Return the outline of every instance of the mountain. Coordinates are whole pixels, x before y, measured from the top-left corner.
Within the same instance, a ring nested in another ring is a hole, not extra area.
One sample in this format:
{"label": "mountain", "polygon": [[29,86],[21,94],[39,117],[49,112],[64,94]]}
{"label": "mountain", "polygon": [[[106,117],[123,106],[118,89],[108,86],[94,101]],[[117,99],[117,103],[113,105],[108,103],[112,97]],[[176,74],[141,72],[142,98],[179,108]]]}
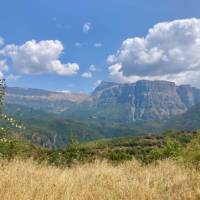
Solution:
{"label": "mountain", "polygon": [[88,95],[84,94],[69,93],[57,92],[53,92],[39,89],[25,88],[13,87],[9,87],[6,89],[5,102],[9,104],[22,105],[27,107],[50,112],[61,112],[65,110],[66,110],[73,105],[81,102],[86,99]]}
{"label": "mountain", "polygon": [[164,127],[165,129],[170,127],[170,129],[181,130],[188,130],[193,131],[199,129],[200,129],[200,104],[198,104],[192,107],[186,112],[181,115],[177,116],[174,117],[170,119],[165,123]]}
{"label": "mountain", "polygon": [[96,121],[106,123],[131,123],[137,121],[162,120],[169,119],[174,116],[182,114],[194,105],[200,102],[200,89],[195,88],[188,85],[177,86],[175,83],[166,81],[152,81],[142,80],[135,83],[125,84],[106,82],[102,82],[90,95],[84,94],[65,93],[59,92],[54,92],[37,89],[25,88],[7,88],[5,99],[5,103],[25,106],[31,108],[48,112],[60,113],[65,117],[88,121]]}
{"label": "mountain", "polygon": [[108,82],[102,82],[87,99],[78,105],[71,107],[68,111],[64,112],[66,116],[74,117],[91,120],[98,120],[106,122],[129,123],[136,121],[161,120],[169,119],[173,116],[179,115],[184,113],[191,107],[199,102],[200,102],[200,89],[195,88],[188,85],[184,85],[178,86],[174,84],[176,83],[165,81],[152,81],[142,80],[135,83],[128,84],[124,84]]}

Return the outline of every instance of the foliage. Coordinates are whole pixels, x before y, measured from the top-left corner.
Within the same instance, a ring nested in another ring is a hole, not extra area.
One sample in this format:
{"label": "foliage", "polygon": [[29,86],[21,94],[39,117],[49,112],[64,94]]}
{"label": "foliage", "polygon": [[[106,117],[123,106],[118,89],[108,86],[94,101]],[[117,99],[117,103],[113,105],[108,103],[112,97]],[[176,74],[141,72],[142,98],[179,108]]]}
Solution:
{"label": "foliage", "polygon": [[195,165],[199,170],[200,168],[200,131],[198,131],[198,133],[196,137],[190,142],[184,150],[183,153],[182,157],[183,161],[189,164]]}
{"label": "foliage", "polygon": [[[83,121],[83,119],[76,119],[70,116],[60,115],[46,112],[39,110],[32,109],[25,106],[5,104],[4,108],[4,112],[11,116],[23,122],[27,129],[23,131],[24,137],[32,142],[36,144],[43,145],[44,147],[55,148],[64,148],[69,141],[71,133],[72,132],[76,135],[79,141],[82,142],[96,140],[103,138],[125,137],[142,135],[151,133],[158,134],[169,129],[174,129],[171,134],[174,132],[185,130],[189,130],[194,131],[200,127],[200,106],[197,105],[187,112],[181,116],[175,117],[168,121],[167,122],[159,121],[156,122],[152,121],[145,122],[143,121],[125,124],[115,123],[110,123],[110,121],[99,121],[95,119],[88,119],[86,116]],[[183,140],[190,140],[190,136],[186,135],[186,137],[182,137]]]}
{"label": "foliage", "polygon": [[150,155],[150,159],[155,160],[162,160],[168,158],[176,158],[180,156],[183,150],[183,147],[182,146],[178,141],[170,139],[167,139],[167,140],[163,146],[161,147],[163,148],[156,148],[151,151]]}
{"label": "foliage", "polygon": [[[51,165],[60,166],[71,166],[75,164],[92,162],[97,159],[102,160],[106,159],[112,162],[122,163],[122,161],[131,160],[134,158],[141,161],[145,164],[149,164],[150,163],[158,160],[162,160],[170,158],[177,159],[181,158],[185,161],[198,165],[200,162],[200,137],[196,137],[193,133],[180,132],[178,133],[173,133],[158,135],[152,135],[142,136],[123,138],[118,138],[111,140],[102,140],[93,142],[85,143],[79,143],[75,138],[71,138],[70,142],[65,149],[47,149],[40,146],[34,145],[24,140],[12,136],[8,136],[0,139],[0,157],[10,160],[16,157],[24,158],[22,159],[32,158],[40,163],[42,162],[46,162]],[[183,140],[184,136],[189,138],[187,140]]]}
{"label": "foliage", "polygon": [[[49,164],[59,166],[70,166],[79,163],[85,163],[93,161],[97,159],[106,159],[115,162],[120,162],[133,159],[133,157],[145,163],[168,158],[173,158],[182,157],[189,162],[194,163],[196,166],[200,161],[200,136],[194,139],[196,132],[187,132],[183,131],[179,132],[167,132],[161,135],[150,135],[108,139],[100,140],[82,144],[77,139],[90,137],[94,136],[92,129],[96,132],[95,138],[105,134],[105,130],[110,131],[110,135],[117,135],[118,131],[123,130],[122,132],[136,131],[138,129],[130,126],[122,127],[114,125],[114,128],[104,127],[102,128],[93,124],[89,125],[84,124],[77,121],[60,119],[49,114],[50,120],[46,121],[46,113],[40,112],[41,113],[35,112],[32,108],[28,112],[20,112],[21,119],[25,119],[32,129],[36,130],[34,126],[40,125],[43,129],[43,131],[49,130],[64,131],[68,131],[68,136],[67,140],[68,144],[65,149],[47,149],[40,146],[34,145],[26,141],[19,137],[15,137],[12,133],[17,131],[17,129],[21,129],[24,131],[28,131],[19,123],[13,118],[6,115],[0,112],[1,118],[0,137],[0,157],[9,160],[18,157],[26,159],[31,157],[39,162],[46,162]],[[2,79],[0,82],[0,111],[2,110],[4,92],[5,90],[5,83]],[[55,137],[54,132],[51,132],[52,137]],[[74,131],[76,134],[78,129],[80,132],[75,136]],[[32,118],[26,119],[30,115],[31,114]],[[63,138],[59,138],[62,139],[67,135],[63,133]],[[25,108],[21,107],[22,111]],[[111,131],[116,131],[115,134]]]}
{"label": "foliage", "polygon": [[120,162],[128,160],[132,160],[133,157],[127,152],[122,151],[118,150],[116,151],[112,151],[105,154],[105,158],[107,158],[109,160],[113,161]]}

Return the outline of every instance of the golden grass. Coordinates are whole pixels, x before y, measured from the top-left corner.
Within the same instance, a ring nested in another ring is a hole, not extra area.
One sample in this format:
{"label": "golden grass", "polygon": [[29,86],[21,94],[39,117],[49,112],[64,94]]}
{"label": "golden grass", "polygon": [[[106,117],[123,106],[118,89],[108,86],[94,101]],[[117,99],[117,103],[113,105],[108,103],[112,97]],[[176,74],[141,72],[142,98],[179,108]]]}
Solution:
{"label": "golden grass", "polygon": [[11,162],[0,161],[0,199],[3,200],[126,200],[160,200],[164,199],[169,200],[200,199],[200,173],[195,171],[195,170],[183,168],[172,161],[163,161],[156,165],[151,165],[143,167],[136,161],[132,161],[121,164],[117,166],[114,166],[106,162],[98,162],[91,164],[82,165],[71,168],[61,169],[54,167],[38,165],[31,161],[20,161],[16,160]]}

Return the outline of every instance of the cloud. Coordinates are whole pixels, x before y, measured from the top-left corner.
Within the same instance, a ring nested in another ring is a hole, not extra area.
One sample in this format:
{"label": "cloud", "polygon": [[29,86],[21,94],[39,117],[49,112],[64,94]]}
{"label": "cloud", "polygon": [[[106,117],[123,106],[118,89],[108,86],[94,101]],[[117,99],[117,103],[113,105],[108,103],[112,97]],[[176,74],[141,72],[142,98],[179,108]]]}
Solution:
{"label": "cloud", "polygon": [[[9,70],[8,69],[8,68],[6,60],[1,58],[0,63],[0,78],[3,78],[4,76],[4,72]],[[0,46],[4,45],[4,41],[3,37],[0,36]],[[0,57],[1,55],[1,51],[2,51],[0,48]]]}
{"label": "cloud", "polygon": [[8,71],[8,66],[6,60],[0,60],[0,71],[3,72]]}
{"label": "cloud", "polygon": [[91,73],[96,71],[96,66],[92,64],[89,66],[89,71],[88,72],[84,72],[81,76],[84,78],[92,78],[93,77],[93,73]]}
{"label": "cloud", "polygon": [[12,74],[9,74],[6,78],[7,81],[15,81],[21,78],[21,76]]}
{"label": "cloud", "polygon": [[61,90],[63,91],[58,91],[60,92],[68,94],[72,93],[71,92],[70,90]]}
{"label": "cloud", "polygon": [[85,78],[92,78],[92,76],[93,76],[91,72],[84,72],[81,76]]}
{"label": "cloud", "polygon": [[0,36],[0,46],[4,45],[4,41],[3,37]]}
{"label": "cloud", "polygon": [[94,47],[99,48],[103,46],[103,44],[101,43],[96,43],[95,42]]}
{"label": "cloud", "polygon": [[75,45],[77,47],[81,47],[89,45],[85,42],[76,42]]}
{"label": "cloud", "polygon": [[144,38],[140,37],[129,38],[123,42],[117,53],[108,57],[110,75],[112,79],[122,82],[131,82],[142,79],[160,79],[174,81],[178,83],[189,83],[192,81],[196,86],[200,86],[200,81],[194,81],[192,77],[195,77],[198,73],[200,76],[200,19],[192,18],[191,19],[175,20],[175,21],[159,23],[149,30],[147,35]]}
{"label": "cloud", "polygon": [[93,64],[91,64],[89,68],[89,71],[93,72],[96,71],[96,66]]}
{"label": "cloud", "polygon": [[99,86],[102,82],[102,80],[97,80],[94,84],[94,89]]}
{"label": "cloud", "polygon": [[77,47],[81,47],[82,45],[82,43],[78,42],[76,42],[75,45]]}
{"label": "cloud", "polygon": [[62,54],[64,50],[63,44],[60,41],[56,40],[50,40],[40,41],[38,42],[34,40],[30,41],[28,41],[24,44],[20,46],[12,44],[13,45],[7,45],[2,51],[4,56],[6,56],[10,58],[14,67],[21,73],[24,74],[36,74],[51,73],[55,73],[59,75],[68,76],[73,75],[77,73],[79,69],[79,65],[76,63],[69,63],[65,64],[60,61],[60,57]]}
{"label": "cloud", "polygon": [[83,27],[83,32],[86,33],[90,31],[91,29],[92,24],[89,22],[88,22],[84,24]]}
{"label": "cloud", "polygon": [[0,78],[3,78],[4,76],[4,72],[7,72],[9,70],[8,67],[6,60],[0,60]]}

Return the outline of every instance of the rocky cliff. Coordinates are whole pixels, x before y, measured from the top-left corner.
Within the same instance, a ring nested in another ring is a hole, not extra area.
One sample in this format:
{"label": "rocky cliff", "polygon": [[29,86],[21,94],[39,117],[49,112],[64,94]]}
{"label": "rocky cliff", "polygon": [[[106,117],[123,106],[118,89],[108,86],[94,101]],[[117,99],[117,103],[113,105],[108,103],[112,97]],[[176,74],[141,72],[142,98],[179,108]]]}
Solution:
{"label": "rocky cliff", "polygon": [[58,92],[53,92],[35,89],[15,88],[8,88],[6,93],[5,102],[11,104],[17,104],[40,110],[51,112],[63,113],[71,118],[75,117],[76,118],[90,120],[90,119],[101,120],[107,122],[131,122],[143,120],[159,120],[168,119],[175,115],[179,115],[185,112],[194,105],[200,102],[200,89],[195,88],[188,85],[177,86],[175,83],[166,81],[152,81],[142,80],[135,83],[128,84],[124,84],[108,82],[103,82],[92,92],[90,96],[83,94],[69,94]]}
{"label": "rocky cliff", "polygon": [[86,99],[88,95],[84,94],[67,93],[59,92],[55,92],[38,89],[27,88],[11,87],[6,88],[5,103],[12,104],[27,106],[27,107],[50,112],[61,112],[66,110],[70,107],[77,103],[79,103]]}
{"label": "rocky cliff", "polygon": [[102,117],[103,111],[109,112],[109,108],[113,114],[118,115],[114,118],[118,118],[121,122],[122,115],[127,121],[150,120],[154,120],[167,119],[175,115],[181,114],[188,110],[192,106],[199,102],[200,102],[200,89],[195,88],[187,85],[176,86],[174,82],[160,81],[149,81],[143,80],[135,83],[129,84],[122,84],[106,82],[102,82],[95,90],[91,95],[89,99],[85,102],[85,106],[87,106],[91,109],[100,110],[98,111]]}

